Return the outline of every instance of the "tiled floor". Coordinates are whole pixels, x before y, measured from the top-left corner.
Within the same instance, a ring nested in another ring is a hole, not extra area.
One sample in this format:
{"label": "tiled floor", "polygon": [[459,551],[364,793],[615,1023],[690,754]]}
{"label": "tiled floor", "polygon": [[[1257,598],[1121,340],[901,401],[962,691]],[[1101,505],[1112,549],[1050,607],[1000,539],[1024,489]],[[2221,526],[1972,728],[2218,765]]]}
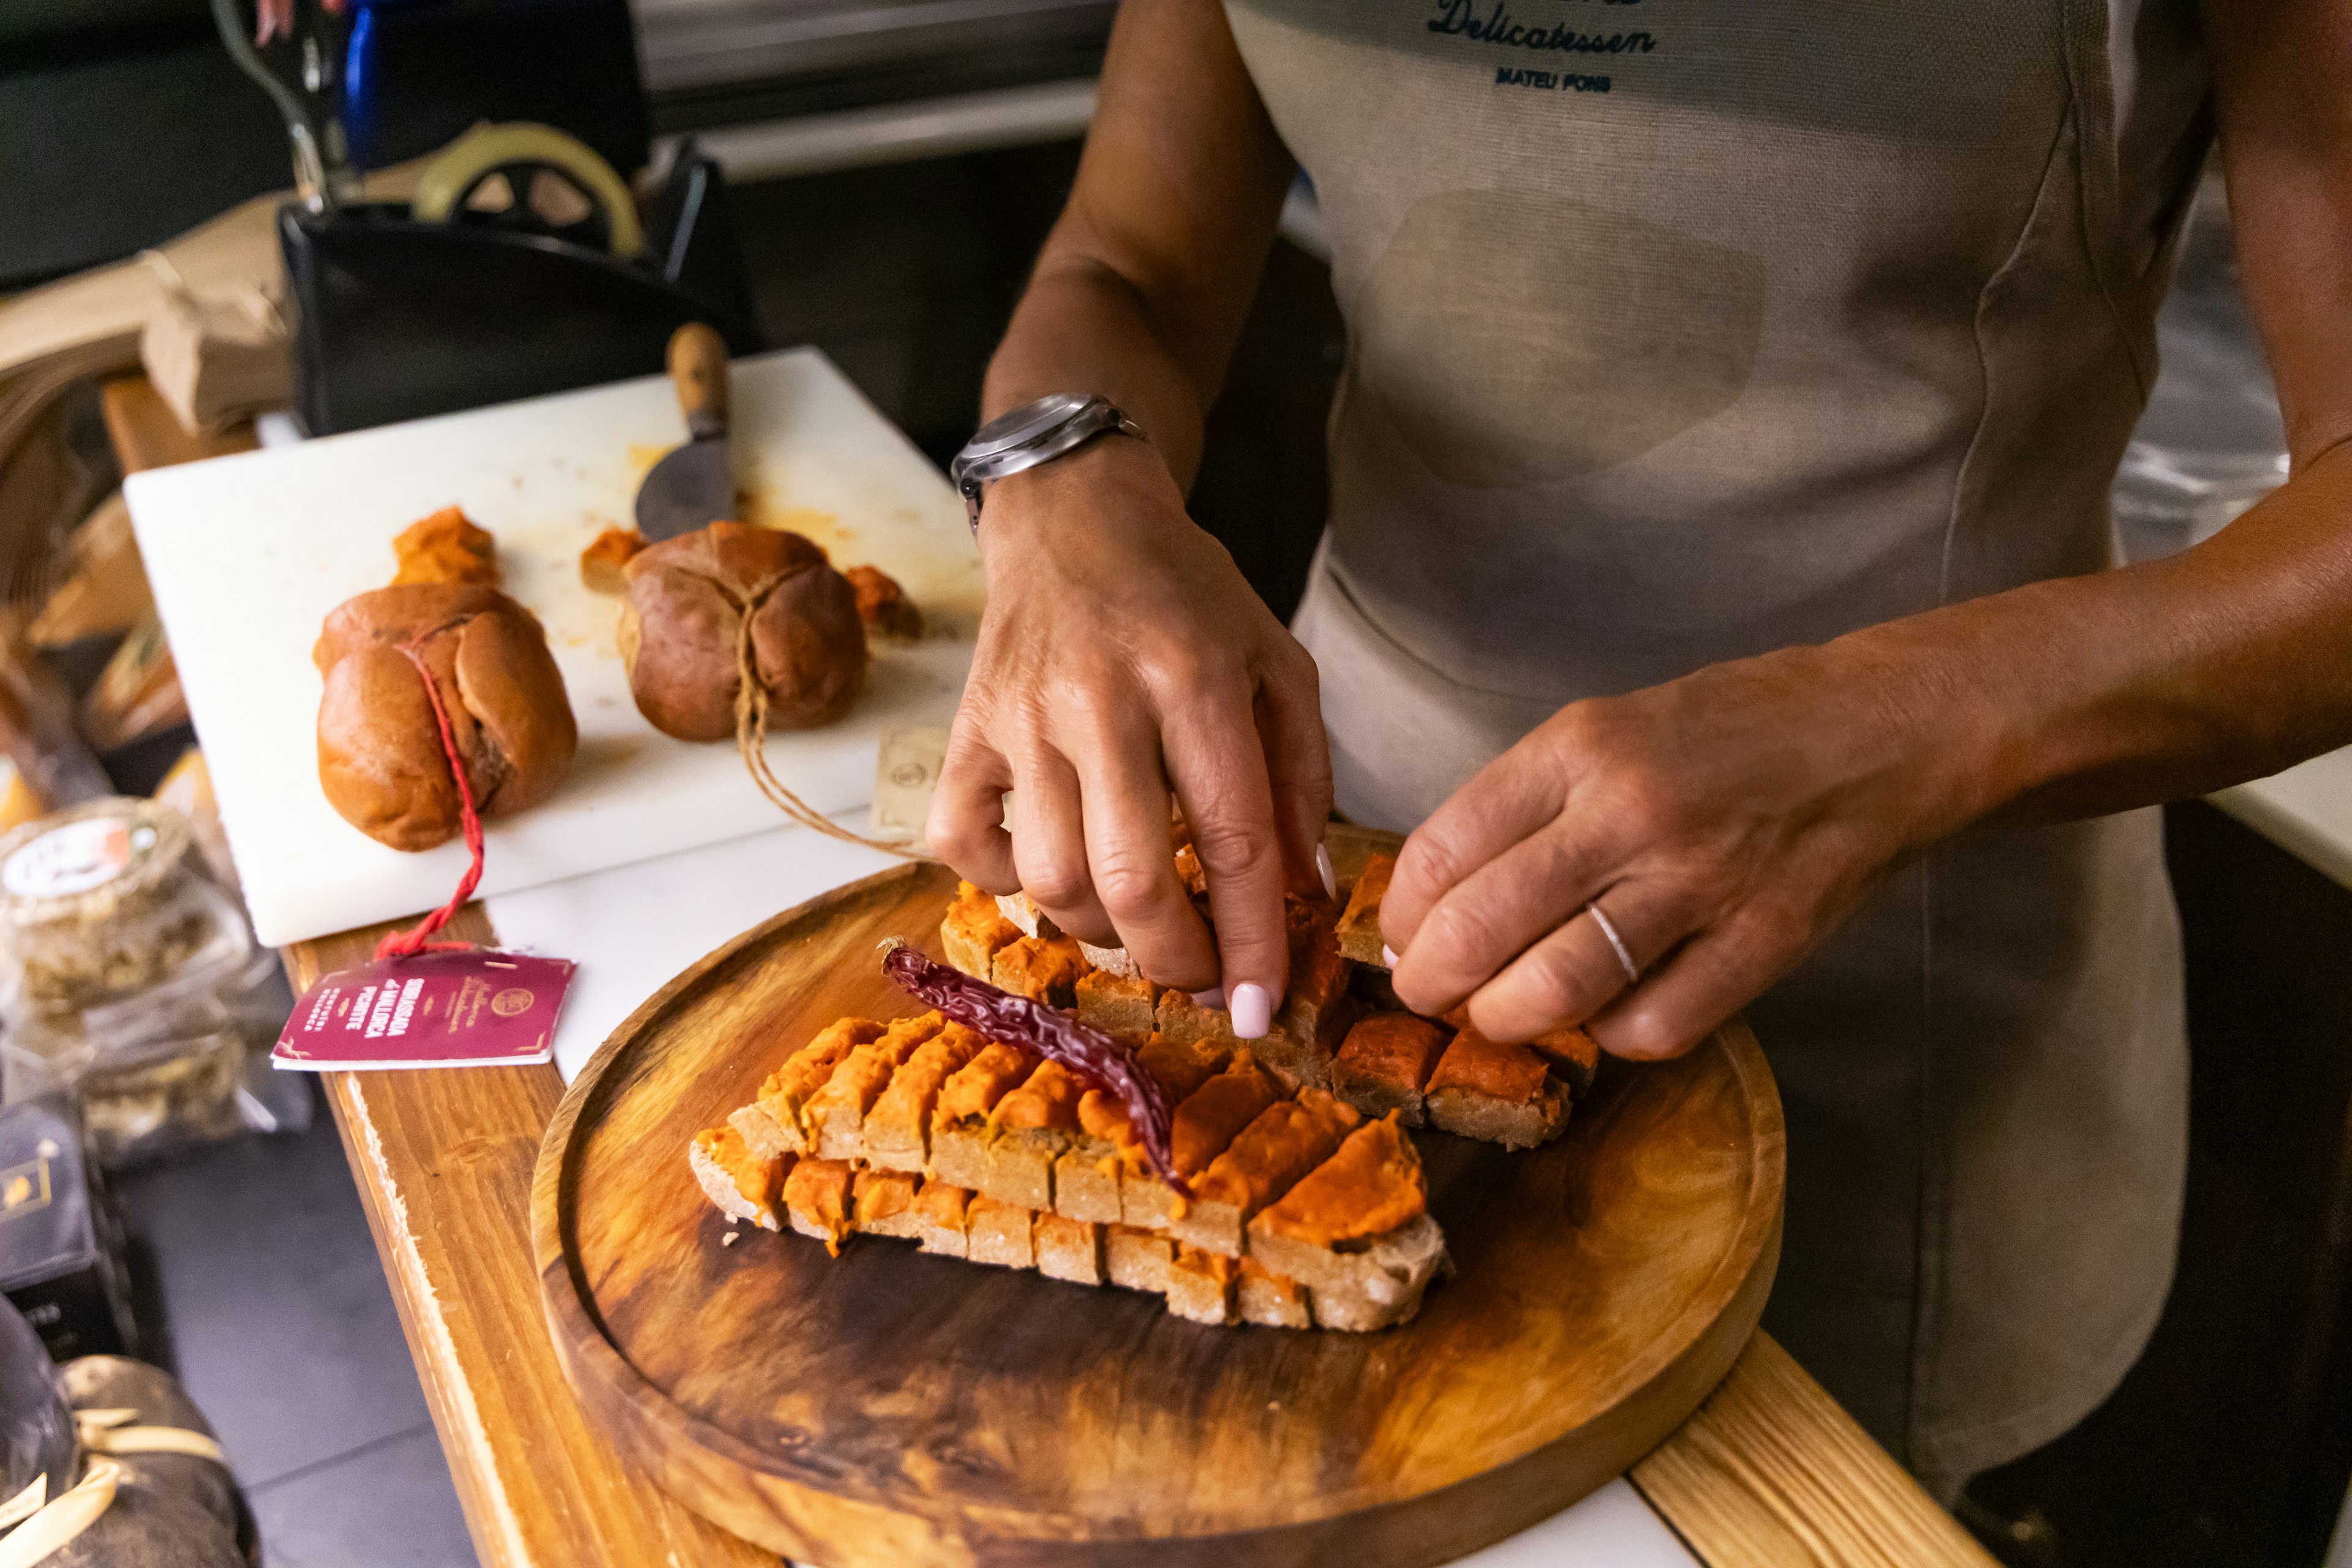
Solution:
{"label": "tiled floor", "polygon": [[257,1514],[269,1568],[471,1568],[477,1561],[337,1133],[322,1105],[307,1134],[246,1140],[118,1180],[115,1189],[131,1232],[147,1258],[163,1336],[150,1358],[169,1361],[217,1431]]}

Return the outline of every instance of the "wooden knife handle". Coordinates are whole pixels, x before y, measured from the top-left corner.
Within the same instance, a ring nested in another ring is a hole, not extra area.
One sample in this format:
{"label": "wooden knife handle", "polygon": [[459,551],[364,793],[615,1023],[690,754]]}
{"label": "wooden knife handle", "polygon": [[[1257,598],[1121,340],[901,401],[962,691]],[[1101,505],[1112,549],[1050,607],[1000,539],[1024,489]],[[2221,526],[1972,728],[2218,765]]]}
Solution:
{"label": "wooden knife handle", "polygon": [[697,440],[725,437],[729,423],[729,352],[721,336],[709,325],[692,321],[678,328],[669,342],[666,362],[690,433]]}

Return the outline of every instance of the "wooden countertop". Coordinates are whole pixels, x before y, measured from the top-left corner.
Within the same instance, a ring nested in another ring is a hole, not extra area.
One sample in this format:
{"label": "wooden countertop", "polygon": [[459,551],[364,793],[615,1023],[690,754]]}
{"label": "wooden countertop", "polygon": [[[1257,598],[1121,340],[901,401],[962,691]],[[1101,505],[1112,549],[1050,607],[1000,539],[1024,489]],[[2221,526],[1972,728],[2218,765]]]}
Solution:
{"label": "wooden countertop", "polygon": [[[553,1066],[325,1075],[323,1080],[477,1547],[487,1568],[566,1568],[591,1563],[713,1568],[775,1560],[700,1520],[627,1468],[585,1425],[547,1339],[531,1259],[528,1200],[541,1139],[563,1090]],[[1675,1434],[1630,1473],[1631,1482],[1708,1568],[1990,1568],[1992,1561],[1767,1334],[1758,1333],[1722,1385]],[[195,441],[183,434],[142,377],[108,386],[104,412],[126,470],[247,448],[249,436]],[[366,959],[386,926],[292,945],[283,954],[297,994],[331,970]],[[474,904],[450,927],[451,935],[478,942],[495,940],[486,915]]]}

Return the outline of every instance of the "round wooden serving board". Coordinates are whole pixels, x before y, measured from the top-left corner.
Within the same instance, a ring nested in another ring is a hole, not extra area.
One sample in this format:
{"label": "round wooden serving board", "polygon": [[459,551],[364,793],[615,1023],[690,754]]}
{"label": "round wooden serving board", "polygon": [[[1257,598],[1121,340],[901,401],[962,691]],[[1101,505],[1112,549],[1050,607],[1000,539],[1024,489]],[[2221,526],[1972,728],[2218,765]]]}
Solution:
{"label": "round wooden serving board", "polygon": [[1608,1063],[1559,1142],[1531,1153],[1417,1133],[1457,1276],[1435,1284],[1412,1323],[1371,1335],[1192,1324],[1149,1297],[918,1254],[911,1242],[856,1237],[836,1261],[814,1240],[745,1227],[735,1243],[688,1170],[688,1139],[752,1098],[762,1077],[822,1026],[847,1014],[886,1018],[920,1010],[881,975],[877,943],[895,934],[938,952],[937,926],[956,883],[945,868],[919,864],[876,875],[778,917],[713,954],[654,996],[604,1044],[567,1093],[546,1135],[532,1194],[534,1247],[554,1343],[593,1422],[671,1494],[740,1536],[826,1568],[1008,1563],[1429,1564],[1444,1562],[1534,1523],[1623,1470],[1676,1426],[1726,1373],[1753,1331],[1778,1261],[1784,1156],[1780,1105],[1759,1047],[1738,1023],[1672,1064]]}

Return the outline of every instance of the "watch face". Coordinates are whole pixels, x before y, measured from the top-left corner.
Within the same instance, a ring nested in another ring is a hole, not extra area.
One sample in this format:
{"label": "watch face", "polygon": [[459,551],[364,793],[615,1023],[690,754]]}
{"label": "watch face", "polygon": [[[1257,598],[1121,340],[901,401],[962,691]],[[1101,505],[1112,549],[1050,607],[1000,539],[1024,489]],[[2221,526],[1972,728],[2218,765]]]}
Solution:
{"label": "watch face", "polygon": [[1047,396],[1003,414],[980,428],[960,454],[966,462],[976,461],[1021,446],[1073,417],[1094,399],[1083,395],[1066,394]]}

